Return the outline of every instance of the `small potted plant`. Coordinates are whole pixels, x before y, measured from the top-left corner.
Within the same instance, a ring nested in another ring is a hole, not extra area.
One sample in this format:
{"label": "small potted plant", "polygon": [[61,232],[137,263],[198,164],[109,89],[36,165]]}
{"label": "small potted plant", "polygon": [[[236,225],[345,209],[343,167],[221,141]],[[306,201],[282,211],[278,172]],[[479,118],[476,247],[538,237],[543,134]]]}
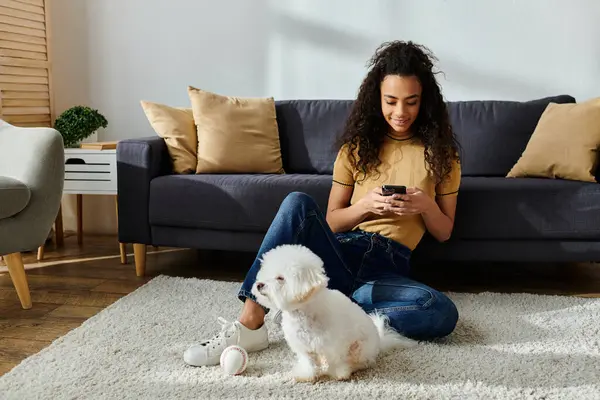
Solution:
{"label": "small potted plant", "polygon": [[75,106],[64,111],[55,121],[54,128],[61,133],[65,148],[78,146],[80,142],[88,137],[101,127],[106,128],[108,123],[105,117],[96,110],[85,106]]}

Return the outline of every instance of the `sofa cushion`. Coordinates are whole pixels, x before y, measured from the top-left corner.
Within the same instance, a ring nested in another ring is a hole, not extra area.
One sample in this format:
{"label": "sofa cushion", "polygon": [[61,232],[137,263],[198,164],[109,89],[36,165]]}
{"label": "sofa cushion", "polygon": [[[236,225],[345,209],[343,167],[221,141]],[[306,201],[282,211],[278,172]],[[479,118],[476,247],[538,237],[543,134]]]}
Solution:
{"label": "sofa cushion", "polygon": [[261,174],[254,175],[204,174],[202,175],[174,175],[159,177],[152,180],[150,188],[149,217],[151,225],[253,232],[266,232],[281,203],[288,194],[295,191],[305,192],[313,196],[324,211],[327,203],[332,180],[329,175]]}
{"label": "sofa cushion", "polygon": [[576,104],[549,104],[541,118],[521,157],[509,173],[507,177],[535,177],[558,178],[592,182],[596,182],[595,174],[598,163],[598,148],[600,148],[600,97]]}
{"label": "sofa cushion", "polygon": [[556,179],[535,178],[463,177],[458,200],[453,239],[511,239],[515,240],[528,239],[597,239],[600,234],[600,184]]}
{"label": "sofa cushion", "polygon": [[343,129],[350,112],[353,101],[349,100],[289,100],[289,101],[276,101],[276,110],[284,168],[287,172],[294,173],[321,174],[332,174],[334,162],[339,149],[335,148],[335,141]]}
{"label": "sofa cushion", "polygon": [[241,97],[227,96],[188,86],[188,94],[191,102],[194,121],[197,129],[197,164],[196,173],[283,173],[280,143],[275,107],[275,100],[271,97],[262,98],[254,97]]}
{"label": "sofa cushion", "polygon": [[461,101],[448,103],[450,122],[462,147],[462,176],[506,176],[523,152],[542,114],[550,102],[559,103],[574,103],[575,99],[567,94],[522,102],[489,100],[485,101]]}
{"label": "sofa cushion", "polygon": [[29,202],[31,195],[30,189],[24,184],[18,180],[8,177],[0,176],[0,219],[8,218],[17,214],[25,208]]}
{"label": "sofa cushion", "polygon": [[[545,239],[576,240],[595,240],[600,233],[600,184],[556,179],[487,177],[463,177],[458,202],[455,227],[452,239],[491,240],[541,240]],[[266,232],[281,203],[287,194],[296,191],[306,192],[315,198],[322,210],[326,209],[331,183],[331,176],[306,174],[270,175],[172,175],[155,178],[151,181],[149,211],[151,225],[249,232]]]}
{"label": "sofa cushion", "polygon": [[198,144],[197,133],[191,108],[177,107],[173,107],[163,104],[146,101],[141,101],[141,106],[150,124],[156,133],[164,139],[171,159],[173,164],[173,171],[177,173],[195,173],[197,166],[197,150]]}

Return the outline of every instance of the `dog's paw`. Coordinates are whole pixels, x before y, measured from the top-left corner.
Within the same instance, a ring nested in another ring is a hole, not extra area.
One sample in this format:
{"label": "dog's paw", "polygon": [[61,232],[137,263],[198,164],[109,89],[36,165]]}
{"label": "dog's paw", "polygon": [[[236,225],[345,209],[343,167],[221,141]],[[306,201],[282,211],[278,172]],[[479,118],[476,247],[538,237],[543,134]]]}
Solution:
{"label": "dog's paw", "polygon": [[294,376],[294,381],[297,383],[315,383],[318,381],[318,377],[316,375],[310,376],[305,376],[298,375]]}
{"label": "dog's paw", "polygon": [[348,372],[339,373],[332,377],[336,380],[339,381],[348,381],[351,379],[352,371],[346,371]]}
{"label": "dog's paw", "polygon": [[296,382],[304,382],[315,383],[318,379],[315,369],[311,366],[303,363],[298,363],[294,368],[292,372],[293,377]]}
{"label": "dog's paw", "polygon": [[339,376],[335,377],[335,380],[342,382],[345,382],[350,381],[351,377],[351,375],[342,375],[344,376]]}
{"label": "dog's paw", "polygon": [[312,371],[300,370],[300,368],[297,368],[292,371],[293,378],[294,376],[294,381],[298,383],[313,383],[317,382],[318,378],[317,374]]}
{"label": "dog's paw", "polygon": [[345,364],[341,364],[333,367],[328,370],[327,374],[332,378],[338,381],[346,381],[350,380],[353,371],[349,366]]}

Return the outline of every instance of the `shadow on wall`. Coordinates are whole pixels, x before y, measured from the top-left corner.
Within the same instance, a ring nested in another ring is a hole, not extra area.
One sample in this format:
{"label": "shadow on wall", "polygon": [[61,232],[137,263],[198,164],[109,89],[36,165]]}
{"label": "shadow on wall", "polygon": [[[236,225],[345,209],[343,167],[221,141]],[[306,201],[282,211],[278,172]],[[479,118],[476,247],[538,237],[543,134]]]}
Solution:
{"label": "shadow on wall", "polygon": [[293,40],[299,40],[317,44],[321,47],[327,47],[337,52],[343,52],[352,55],[358,55],[369,54],[373,52],[380,43],[376,40],[370,39],[350,32],[339,30],[332,26],[327,26],[320,23],[289,14],[284,14],[281,10],[275,9],[270,9],[274,19],[274,29],[279,33]]}
{"label": "shadow on wall", "polygon": [[[526,80],[519,77],[487,72],[480,69],[473,68],[464,62],[452,58],[439,56],[441,68],[443,73],[438,74],[438,80],[444,87],[444,81],[455,87],[462,88],[461,93],[471,93],[471,100],[502,100],[525,101],[560,94],[560,89],[533,85],[531,80]],[[564,94],[569,94],[567,90],[563,90]],[[459,100],[467,100],[465,97]],[[491,97],[488,94],[493,93]]]}
{"label": "shadow on wall", "polygon": [[330,98],[345,99],[354,98],[365,73],[366,63],[376,49],[384,40],[379,32],[355,29],[339,25],[343,22],[344,12],[325,21],[321,18],[323,14],[328,15],[334,7],[330,4],[321,4],[314,9],[304,12],[295,10],[293,4],[269,1],[267,5],[271,27],[268,37],[268,50],[265,56],[268,70],[266,80],[265,92],[280,99],[301,99]]}

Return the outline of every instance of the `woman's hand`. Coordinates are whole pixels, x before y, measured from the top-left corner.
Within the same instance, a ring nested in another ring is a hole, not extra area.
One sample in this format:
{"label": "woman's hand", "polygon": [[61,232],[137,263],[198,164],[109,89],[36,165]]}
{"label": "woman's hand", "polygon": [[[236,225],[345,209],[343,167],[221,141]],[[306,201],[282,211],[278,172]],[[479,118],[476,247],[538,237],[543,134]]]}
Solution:
{"label": "woman's hand", "polygon": [[381,216],[385,215],[389,215],[389,202],[388,204],[389,197],[382,194],[382,187],[377,187],[370,191],[362,198],[358,202],[361,206],[364,209],[369,213]]}
{"label": "woman's hand", "polygon": [[456,196],[446,196],[438,197],[437,201],[431,198],[424,192],[417,188],[407,188],[407,195],[392,195],[388,200],[387,210],[401,216],[421,214],[427,229],[438,241],[443,242],[449,239],[453,229],[456,206]]}
{"label": "woman's hand", "polygon": [[434,208],[437,204],[424,192],[418,188],[407,188],[406,195],[399,194],[395,194],[386,198],[387,205],[385,209],[390,212],[402,216],[420,214],[425,214]]}

